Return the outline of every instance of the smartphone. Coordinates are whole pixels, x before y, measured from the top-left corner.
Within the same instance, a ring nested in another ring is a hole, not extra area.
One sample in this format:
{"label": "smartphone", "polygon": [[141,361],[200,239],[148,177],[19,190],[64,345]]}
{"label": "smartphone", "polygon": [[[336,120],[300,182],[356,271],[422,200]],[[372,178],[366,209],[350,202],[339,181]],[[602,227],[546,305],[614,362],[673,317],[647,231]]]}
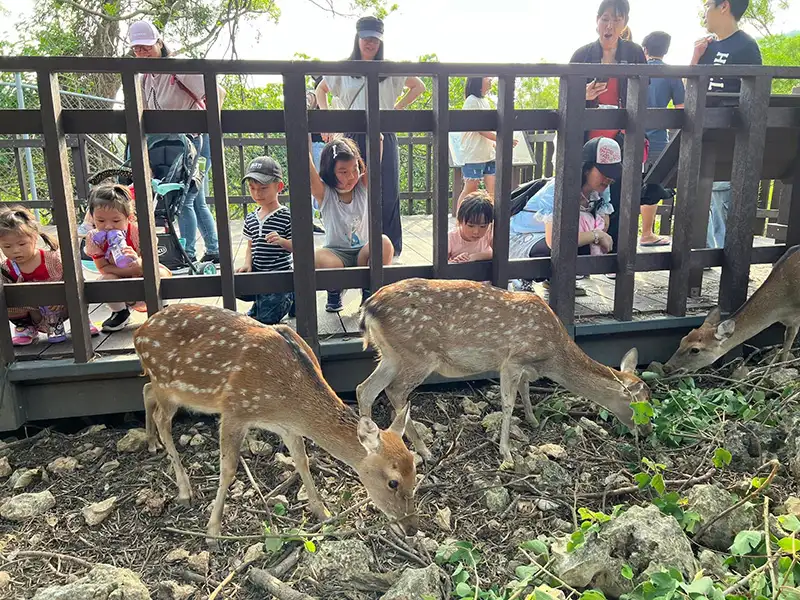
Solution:
{"label": "smartphone", "polygon": [[598,77],[594,79],[593,83],[598,84],[606,83],[608,82],[608,78],[606,77]]}

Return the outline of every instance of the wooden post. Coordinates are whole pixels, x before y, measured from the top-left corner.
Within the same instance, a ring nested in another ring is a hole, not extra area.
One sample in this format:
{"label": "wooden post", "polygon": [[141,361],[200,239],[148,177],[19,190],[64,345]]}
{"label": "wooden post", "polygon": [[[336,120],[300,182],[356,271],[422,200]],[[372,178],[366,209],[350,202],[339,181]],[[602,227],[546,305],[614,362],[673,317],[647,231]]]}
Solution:
{"label": "wooden post", "polygon": [[497,168],[495,190],[495,215],[493,239],[492,282],[494,286],[504,289],[508,287],[509,236],[510,224],[510,195],[512,188],[512,174],[514,119],[514,97],[515,77],[508,75],[504,75],[498,78],[498,96],[497,111],[498,115],[497,144]]}
{"label": "wooden post", "polygon": [[382,235],[383,223],[382,210],[380,117],[379,90],[379,77],[375,74],[368,74],[366,85],[366,141],[369,205],[369,224],[370,256],[369,261],[370,287],[372,291],[377,291],[383,284],[383,256]]}
{"label": "wooden post", "polygon": [[[706,248],[710,206],[715,175],[717,156],[717,150],[715,145],[711,144],[704,148],[700,162],[700,174],[697,189],[697,194],[693,201],[691,199],[686,209],[694,215],[692,219],[692,230],[690,234],[691,242],[690,249],[701,249]],[[703,268],[691,268],[689,273],[688,296],[694,298],[700,297],[702,293]]]}
{"label": "wooden post", "polygon": [[[447,75],[434,76],[433,107],[434,128],[433,137],[433,163],[435,167],[433,175],[434,194],[433,217],[433,272],[435,278],[444,278],[448,263],[448,233],[449,221],[448,217],[449,183],[449,79]],[[453,205],[455,207],[457,197],[455,180],[454,178]]]}

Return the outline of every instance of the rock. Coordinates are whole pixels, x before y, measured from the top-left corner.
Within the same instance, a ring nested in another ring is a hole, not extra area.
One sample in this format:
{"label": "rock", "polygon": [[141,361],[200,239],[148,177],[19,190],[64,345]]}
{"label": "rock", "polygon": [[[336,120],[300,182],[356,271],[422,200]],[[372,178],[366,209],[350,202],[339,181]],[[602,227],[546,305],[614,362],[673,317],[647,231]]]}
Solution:
{"label": "rock", "polygon": [[78,460],[72,457],[59,457],[50,462],[47,466],[47,470],[51,473],[60,475],[73,472],[78,466]]}
{"label": "rock", "polygon": [[769,374],[768,380],[772,387],[779,388],[783,388],[795,381],[800,377],[800,373],[797,369],[791,368],[779,368]]}
{"label": "rock", "polygon": [[543,486],[549,488],[560,488],[571,487],[573,482],[572,477],[566,470],[557,463],[551,460],[537,449],[533,452],[529,454],[521,461],[517,461],[515,464],[516,471],[523,475],[538,475],[537,482]]}
{"label": "rock", "polygon": [[449,532],[452,528],[450,523],[451,519],[451,509],[448,507],[443,507],[445,508],[438,509],[434,518],[434,522],[441,530]]}
{"label": "rock", "polygon": [[197,590],[194,586],[181,584],[173,580],[169,580],[165,581],[159,582],[157,589],[157,600],[187,600],[193,596]]}
{"label": "rock", "polygon": [[[728,551],[737,533],[742,530],[751,529],[754,524],[754,517],[752,508],[747,508],[743,506],[714,522],[709,529],[696,538],[696,541],[715,550]],[[687,494],[688,505],[686,509],[698,512],[701,517],[700,526],[730,507],[735,501],[728,492],[717,484],[704,484],[692,487]]]}
{"label": "rock", "polygon": [[209,569],[210,556],[208,551],[203,551],[199,553],[188,557],[186,561],[189,568],[196,573],[203,575],[206,575]]}
{"label": "rock", "polygon": [[411,421],[418,434],[426,446],[430,446],[434,441],[434,434],[432,430],[426,425],[418,421]]}
{"label": "rock", "polygon": [[82,513],[84,517],[86,524],[90,526],[94,526],[103,522],[111,513],[116,506],[117,496],[113,496],[101,502],[92,504],[82,509]]}
{"label": "rock", "polygon": [[325,540],[318,543],[317,552],[311,554],[307,553],[305,559],[308,568],[316,581],[336,580],[345,582],[359,574],[369,572],[370,566],[373,562],[373,555],[369,548],[361,540],[347,540],[331,541]]}
{"label": "rock", "polygon": [[26,493],[15,496],[5,501],[0,507],[0,516],[11,521],[23,521],[43,514],[55,506],[56,503],[53,494],[48,490],[37,493]]}
{"label": "rock", "polygon": [[183,447],[187,446],[191,441],[193,437],[193,436],[186,434],[184,434],[180,436],[179,440],[179,444],[182,448]]}
{"label": "rock", "polygon": [[604,485],[607,490],[618,487],[625,487],[631,485],[631,481],[621,472],[617,472],[607,476],[603,481]]}
{"label": "rock", "polygon": [[8,477],[12,472],[12,468],[9,463],[8,457],[4,456],[0,458],[0,477]]}
{"label": "rock", "polygon": [[15,471],[8,480],[8,482],[13,490],[21,490],[33,484],[41,475],[41,471],[39,468],[33,469],[20,468]]}
{"label": "rock", "polygon": [[275,454],[275,462],[284,467],[289,467],[294,468],[295,464],[292,458],[286,456],[279,452]]}
{"label": "rock", "polygon": [[11,583],[11,578],[10,574],[6,571],[0,571],[0,591],[10,587]]}
{"label": "rock", "polygon": [[257,560],[268,556],[264,550],[264,543],[256,543],[248,547],[243,559],[245,563]]}
{"label": "rock", "polygon": [[[502,412],[498,411],[486,415],[481,422],[486,432],[492,435],[492,439],[499,439],[502,422]],[[519,425],[521,422],[520,417],[512,416],[510,424],[510,439],[515,439],[524,443],[529,443],[529,436],[523,432]]]}
{"label": "rock", "polygon": [[229,497],[234,500],[238,499],[242,497],[245,491],[245,486],[244,482],[240,480],[236,480],[231,486],[229,490]]}
{"label": "rock", "polygon": [[419,545],[433,555],[436,553],[439,547],[439,543],[433,538],[425,536],[421,537],[418,537],[418,541]]}
{"label": "rock", "polygon": [[581,417],[579,421],[580,426],[585,430],[590,432],[600,437],[606,438],[610,436],[607,430],[597,423],[585,417]]}
{"label": "rock", "polygon": [[468,398],[463,399],[461,404],[463,412],[468,415],[474,415],[481,416],[488,406],[488,402],[474,402]]}
{"label": "rock", "polygon": [[139,491],[136,498],[135,503],[138,507],[144,505],[144,512],[145,512],[153,516],[160,516],[166,501],[166,497],[153,491],[148,488],[146,488]]}
{"label": "rock", "polygon": [[783,449],[791,435],[787,435],[786,431],[755,422],[743,423],[737,421],[729,420],[724,423],[721,438],[725,440],[725,448],[731,453],[732,459],[729,467],[732,471],[748,473],[762,465],[766,458],[765,453],[773,453]]}
{"label": "rock", "polygon": [[98,469],[102,473],[107,474],[113,471],[119,467],[121,463],[117,460],[113,460],[105,463]]}
{"label": "rock", "polygon": [[90,426],[80,434],[80,437],[84,437],[98,433],[106,429],[106,424],[96,424]]}
{"label": "rock", "polygon": [[270,456],[273,450],[272,446],[268,443],[261,440],[254,439],[248,438],[247,442],[249,451],[252,455],[257,456]]}
{"label": "rock", "polygon": [[193,436],[188,444],[192,447],[196,447],[204,445],[206,441],[205,437],[201,434],[198,433]]}
{"label": "rock", "polygon": [[150,594],[137,575],[128,569],[118,568],[104,564],[97,564],[86,576],[73,583],[40,589],[35,593],[34,600],[151,600]]}
{"label": "rock", "polygon": [[99,447],[93,447],[82,452],[76,456],[77,459],[85,463],[90,463],[96,461],[103,453],[103,448]]}
{"label": "rock", "polygon": [[553,531],[568,534],[572,532],[573,528],[573,524],[566,520],[556,517],[551,520],[551,528]]}
{"label": "rock", "polygon": [[180,562],[185,560],[191,555],[186,549],[182,548],[178,548],[171,551],[165,556],[164,561],[169,564],[174,563]]}
{"label": "rock", "polygon": [[563,447],[556,444],[543,444],[538,447],[538,450],[547,456],[548,458],[557,460],[558,459],[565,458],[567,454],[566,450]]}
{"label": "rock", "polygon": [[536,504],[537,508],[543,512],[551,511],[557,509],[559,505],[555,502],[542,498],[537,500]]}
{"label": "rock", "polygon": [[724,563],[724,557],[711,550],[703,549],[699,555],[699,561],[700,567],[704,572],[717,578],[723,580],[731,574]]}
{"label": "rock", "polygon": [[793,496],[789,496],[782,506],[782,509],[785,514],[794,515],[800,517],[800,498]]}
{"label": "rock", "polygon": [[145,430],[140,428],[135,428],[128,431],[124,437],[117,441],[116,448],[118,452],[131,453],[139,452],[147,447],[147,435]]}
{"label": "rock", "polygon": [[421,598],[428,600],[444,600],[450,597],[450,583],[445,573],[437,565],[433,564],[423,569],[419,568],[415,569],[409,568],[405,569],[395,584],[382,596],[380,600],[414,600]]}
{"label": "rock", "polygon": [[[568,537],[558,538],[552,545],[553,573],[567,584],[579,588],[596,588],[602,590],[607,597],[616,597],[629,592],[652,573],[669,568],[674,568],[681,571],[685,580],[691,581],[697,570],[690,543],[678,523],[673,517],[663,515],[655,505],[635,506],[610,521],[603,524],[599,534],[590,534],[583,545],[571,552],[566,551]],[[631,582],[621,576],[621,567],[626,563],[633,569],[634,577]]]}
{"label": "rock", "polygon": [[296,496],[296,500],[299,502],[307,502],[309,498],[306,490],[304,485],[301,484],[299,488],[298,489]]}
{"label": "rock", "polygon": [[502,513],[508,506],[510,502],[510,494],[506,488],[499,485],[498,486],[489,488],[484,491],[484,504],[490,512],[497,513]]}

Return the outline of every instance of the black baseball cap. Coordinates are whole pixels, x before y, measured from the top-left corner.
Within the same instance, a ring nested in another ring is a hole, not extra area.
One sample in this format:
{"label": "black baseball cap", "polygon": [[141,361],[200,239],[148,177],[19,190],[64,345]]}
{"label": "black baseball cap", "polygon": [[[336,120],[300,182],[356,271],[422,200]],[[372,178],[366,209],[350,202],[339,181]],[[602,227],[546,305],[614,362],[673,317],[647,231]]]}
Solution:
{"label": "black baseball cap", "polygon": [[603,137],[599,137],[591,140],[584,145],[582,153],[582,163],[592,163],[606,177],[618,181],[621,179],[622,171],[622,163],[621,150],[619,145],[614,139]]}
{"label": "black baseball cap", "polygon": [[384,26],[382,20],[371,16],[359,18],[356,24],[356,28],[359,38],[375,38],[379,40],[383,40]]}
{"label": "black baseball cap", "polygon": [[256,158],[251,161],[242,180],[243,184],[247,179],[251,179],[257,182],[265,185],[274,182],[283,181],[282,169],[279,163],[269,156],[262,156]]}

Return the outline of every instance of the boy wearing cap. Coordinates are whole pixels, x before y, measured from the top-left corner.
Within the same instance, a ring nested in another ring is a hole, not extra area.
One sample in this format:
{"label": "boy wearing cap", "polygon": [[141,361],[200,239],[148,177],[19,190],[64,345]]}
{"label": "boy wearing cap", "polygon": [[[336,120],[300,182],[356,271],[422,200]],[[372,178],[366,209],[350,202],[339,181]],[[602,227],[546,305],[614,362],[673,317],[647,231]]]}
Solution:
{"label": "boy wearing cap", "polygon": [[[237,269],[238,273],[283,271],[292,270],[292,234],[290,209],[279,204],[278,195],[284,188],[281,166],[271,157],[263,156],[254,159],[250,164],[242,181],[247,183],[250,196],[258,205],[258,210],[248,214],[244,222],[243,233],[248,242],[244,266]],[[279,323],[288,313],[293,302],[293,293],[282,292],[249,296],[238,296],[241,300],[254,302],[247,315],[264,324],[271,325]]]}

